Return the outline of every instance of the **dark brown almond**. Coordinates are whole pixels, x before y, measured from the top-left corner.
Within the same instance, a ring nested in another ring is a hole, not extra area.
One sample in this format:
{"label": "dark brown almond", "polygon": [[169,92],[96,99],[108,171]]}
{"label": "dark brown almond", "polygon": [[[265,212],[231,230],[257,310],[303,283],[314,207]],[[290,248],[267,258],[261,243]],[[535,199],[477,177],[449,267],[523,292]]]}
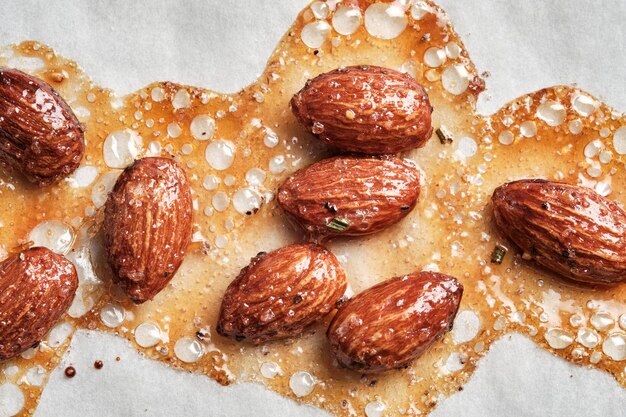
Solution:
{"label": "dark brown almond", "polygon": [[0,68],[0,163],[12,170],[20,172],[30,181],[39,185],[48,185],[71,174],[79,165],[84,152],[84,140],[81,126],[71,109],[60,95],[46,82],[20,71],[12,69]]}
{"label": "dark brown almond", "polygon": [[451,328],[462,297],[463,287],[455,278],[443,274],[431,272],[421,272],[390,279],[366,290],[350,300],[340,308],[329,326],[327,333],[331,348],[341,365],[362,373],[379,372],[404,367],[408,365]]}
{"label": "dark brown almond", "polygon": [[217,328],[218,333],[231,338],[258,343],[299,335],[309,325],[324,318],[328,313],[335,309],[337,303],[346,291],[347,283],[345,275],[335,256],[323,247],[313,244],[294,244],[269,253],[257,255],[247,267],[243,268],[237,278],[229,285],[224,296]]}
{"label": "dark brown almond", "polygon": [[42,247],[34,247],[14,255],[0,263],[0,360],[8,359],[16,356],[38,343],[52,328],[70,306],[78,286],[78,278],[74,265],[64,257]]}
{"label": "dark brown almond", "polygon": [[341,156],[320,161],[299,171],[287,179],[278,189],[278,203],[288,213],[306,230],[313,235],[326,236],[340,235],[349,236],[365,235],[380,231],[398,222],[408,214],[417,204],[420,190],[420,178],[419,171],[413,163],[393,157],[380,158],[371,157]]}
{"label": "dark brown almond", "polygon": [[391,69],[374,66],[352,66],[324,73],[307,82],[306,86],[293,97],[290,104],[292,110],[299,122],[320,139],[330,145],[348,151],[369,154],[391,154],[423,146],[432,135],[431,114],[433,110],[423,87],[411,76]]}
{"label": "dark brown almond", "polygon": [[139,304],[151,299],[167,285],[181,265],[191,238],[192,228],[192,200],[189,184],[184,171],[174,160],[160,157],[138,159],[121,174],[108,198],[105,208],[104,227],[105,246],[108,262],[113,272],[113,280],[122,287],[133,302]]}
{"label": "dark brown almond", "polygon": [[575,185],[536,179],[513,181],[496,188],[492,197],[495,225],[501,234],[520,248],[525,255],[535,260],[539,264],[563,276],[573,280],[591,284],[611,284],[626,281],[626,213],[621,207],[590,189]]}

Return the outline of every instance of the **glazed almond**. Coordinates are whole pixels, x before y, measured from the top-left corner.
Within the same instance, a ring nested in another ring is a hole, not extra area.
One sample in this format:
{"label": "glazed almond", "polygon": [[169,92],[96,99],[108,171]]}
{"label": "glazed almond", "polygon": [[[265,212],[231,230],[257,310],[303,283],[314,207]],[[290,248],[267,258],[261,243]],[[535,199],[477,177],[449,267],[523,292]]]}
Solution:
{"label": "glazed almond", "polygon": [[0,163],[12,170],[20,172],[31,182],[41,185],[48,185],[71,174],[79,165],[84,152],[84,140],[81,126],[71,109],[64,100],[50,85],[39,79],[17,70],[0,68]]}
{"label": "glazed almond", "polygon": [[327,335],[332,351],[341,365],[362,373],[379,372],[404,367],[408,365],[451,328],[462,297],[463,287],[455,278],[443,274],[431,272],[420,272],[390,279],[368,289],[351,299],[340,308],[328,328]]}
{"label": "glazed almond", "polygon": [[297,172],[286,180],[278,190],[278,203],[288,213],[306,230],[313,235],[322,236],[360,236],[378,232],[387,228],[398,222],[412,210],[417,203],[420,191],[420,172],[413,163],[394,157],[373,157],[339,156],[317,162]]}
{"label": "glazed almond", "polygon": [[139,304],[151,299],[167,285],[181,265],[191,238],[192,228],[192,201],[190,187],[184,171],[174,160],[166,158],[152,157],[137,160],[121,174],[106,202],[103,228],[108,262],[113,272],[113,279],[126,293],[133,302]]}
{"label": "glazed almond", "polygon": [[269,253],[258,254],[229,286],[224,296],[217,328],[218,333],[235,339],[259,343],[298,335],[308,326],[322,319],[334,309],[346,290],[347,284],[344,272],[333,254],[319,245],[311,244],[294,244]]}
{"label": "glazed almond", "polygon": [[563,276],[573,280],[591,284],[611,284],[626,281],[626,212],[615,203],[603,197],[591,189],[575,185],[536,179],[513,181],[495,189],[492,198],[495,225],[499,232],[539,264]]}
{"label": "glazed almond", "polygon": [[431,118],[432,108],[425,90],[411,76],[391,69],[374,66],[352,66],[324,73],[309,81],[291,100],[291,108],[298,121],[321,140],[334,147],[353,152],[369,154],[391,154],[423,146],[432,135]]}
{"label": "glazed almond", "polygon": [[12,256],[0,263],[0,361],[14,357],[41,341],[71,305],[78,285],[78,278],[74,265],[64,257],[42,247],[34,247]]}

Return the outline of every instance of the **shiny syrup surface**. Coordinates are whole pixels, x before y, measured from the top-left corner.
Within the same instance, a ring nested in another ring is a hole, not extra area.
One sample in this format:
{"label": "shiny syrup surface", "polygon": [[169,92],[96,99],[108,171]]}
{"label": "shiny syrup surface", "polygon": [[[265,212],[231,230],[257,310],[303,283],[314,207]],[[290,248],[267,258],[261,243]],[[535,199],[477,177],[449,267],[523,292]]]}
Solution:
{"label": "shiny syrup surface", "polygon": [[[563,86],[545,89],[517,99],[489,117],[475,115],[475,103],[483,83],[443,11],[429,2],[406,6],[361,1],[314,3],[302,12],[279,44],[258,80],[235,95],[168,83],[155,83],[119,99],[112,91],[94,85],[76,64],[35,41],[8,47],[0,51],[0,66],[18,67],[49,82],[68,102],[86,128],[86,151],[80,173],[51,187],[37,189],[16,176],[0,173],[0,257],[37,238],[67,255],[78,265],[81,283],[73,308],[38,347],[0,365],[0,384],[14,384],[26,400],[21,415],[33,414],[48,374],[59,362],[75,329],[110,331],[131,341],[145,356],[185,369],[203,373],[223,384],[255,380],[282,394],[322,408],[338,416],[416,414],[429,412],[442,398],[461,388],[495,339],[516,330],[565,360],[607,371],[625,387],[626,285],[603,288],[576,286],[522,260],[522,254],[501,239],[491,224],[490,194],[497,185],[515,179],[536,177],[566,181],[590,187],[623,205],[625,201],[626,119],[585,92]],[[335,239],[328,244],[346,270],[352,291],[357,293],[389,277],[425,269],[440,271],[457,277],[466,288],[455,329],[406,369],[368,377],[335,366],[324,336],[327,320],[294,339],[254,346],[221,338],[214,330],[222,295],[228,284],[255,254],[305,239],[287,220],[273,200],[275,189],[290,173],[335,152],[319,143],[297,124],[288,107],[289,98],[313,76],[344,65],[378,65],[409,72],[426,88],[434,108],[433,125],[446,131],[453,143],[442,143],[435,133],[425,147],[402,155],[415,161],[423,171],[423,187],[417,208],[401,223],[381,233],[363,238]],[[181,162],[192,184],[194,203],[194,238],[186,259],[170,285],[152,301],[135,307],[112,284],[103,257],[101,238],[102,205],[123,164],[138,156],[169,155]],[[501,265],[490,263],[491,253],[498,243],[510,247]]]}

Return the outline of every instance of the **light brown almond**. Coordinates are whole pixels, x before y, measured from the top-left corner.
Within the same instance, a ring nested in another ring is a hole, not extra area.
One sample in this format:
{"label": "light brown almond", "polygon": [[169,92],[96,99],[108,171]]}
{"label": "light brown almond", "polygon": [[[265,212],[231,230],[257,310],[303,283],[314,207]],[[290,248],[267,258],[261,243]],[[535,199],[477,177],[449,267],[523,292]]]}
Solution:
{"label": "light brown almond", "polygon": [[253,258],[250,264],[242,270],[226,291],[222,304],[217,330],[222,335],[236,339],[257,343],[294,336],[303,332],[306,327],[322,319],[334,309],[346,290],[347,282],[344,272],[333,254],[319,245],[311,244],[293,244],[269,253],[262,253]]}
{"label": "light brown almond", "polygon": [[533,259],[539,264],[563,276],[573,280],[591,284],[612,284],[626,281],[626,212],[618,205],[588,188],[565,183],[534,179],[511,182],[496,188],[492,197],[495,226],[503,236],[518,246],[529,257]]}
{"label": "light brown almond", "polygon": [[0,163],[11,170],[20,172],[30,181],[39,185],[48,185],[71,174],[79,165],[84,152],[84,140],[81,126],[71,109],[61,96],[46,82],[17,70],[4,68],[0,68]]}
{"label": "light brown almond", "polygon": [[350,300],[341,307],[333,319],[327,331],[327,335],[332,351],[341,365],[362,373],[379,372],[407,366],[452,327],[453,320],[459,307],[463,291],[462,285],[454,278],[443,274],[431,272],[420,272],[390,279],[366,290]]}
{"label": "light brown almond", "polygon": [[64,257],[42,247],[34,247],[14,255],[0,263],[0,361],[14,357],[38,343],[52,328],[70,306],[78,286],[78,278],[74,265]]}
{"label": "light brown almond", "polygon": [[420,189],[420,178],[419,171],[413,163],[393,157],[370,157],[340,156],[319,161],[297,172],[286,180],[278,189],[278,204],[289,214],[309,233],[316,236],[360,236],[378,232],[391,226],[403,219],[417,205]]}
{"label": "light brown almond", "polygon": [[424,88],[411,76],[391,69],[374,66],[352,66],[324,73],[307,82],[306,86],[293,97],[290,104],[292,110],[299,122],[320,139],[332,146],[348,151],[369,154],[392,154],[423,146],[432,135],[431,118],[432,108]]}
{"label": "light brown almond", "polygon": [[122,287],[133,302],[139,304],[152,299],[157,294],[169,283],[183,261],[192,234],[192,201],[190,187],[185,173],[178,163],[168,158],[152,157],[138,160],[126,169],[119,177],[106,203],[104,221],[104,236],[108,262],[113,272],[113,280]]}

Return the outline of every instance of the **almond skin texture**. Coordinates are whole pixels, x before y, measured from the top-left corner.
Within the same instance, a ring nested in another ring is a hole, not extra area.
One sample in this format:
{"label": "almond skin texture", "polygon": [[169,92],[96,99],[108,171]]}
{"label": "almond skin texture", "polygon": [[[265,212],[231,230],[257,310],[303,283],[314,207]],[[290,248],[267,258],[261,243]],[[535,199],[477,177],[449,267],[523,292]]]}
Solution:
{"label": "almond skin texture", "polygon": [[113,272],[113,280],[123,288],[130,299],[137,304],[150,300],[167,285],[183,261],[192,233],[192,200],[189,184],[184,171],[173,159],[153,157],[138,160],[121,174],[108,198],[105,208],[104,229],[105,244],[108,262]]}
{"label": "almond skin texture", "polygon": [[12,256],[0,263],[0,361],[17,356],[37,343],[46,335],[71,305],[78,285],[78,278],[74,265],[64,257],[42,247],[34,247]]}
{"label": "almond skin texture", "polygon": [[322,74],[307,82],[304,88],[293,97],[290,103],[291,108],[298,121],[320,139],[330,145],[346,151],[369,154],[393,154],[410,149],[422,147],[432,135],[431,117],[432,109],[428,96],[422,86],[411,76],[394,70],[375,66],[351,66]]}
{"label": "almond skin texture", "polygon": [[463,291],[462,285],[453,277],[433,272],[421,272],[392,278],[366,290],[350,300],[341,307],[333,319],[327,331],[327,336],[332,350],[341,365],[362,373],[372,373],[405,367],[448,331],[452,328],[453,321],[459,307]]}
{"label": "almond skin texture", "polygon": [[50,85],[39,79],[17,70],[0,68],[0,163],[11,170],[22,173],[30,182],[40,185],[48,185],[71,174],[79,165],[84,152],[84,140],[81,126],[71,109],[64,100]]}
{"label": "almond skin texture", "polygon": [[535,179],[510,182],[495,189],[492,198],[494,217],[496,227],[502,235],[515,244],[540,265],[570,279],[589,284],[612,284],[626,281],[626,212],[615,203],[603,197],[591,189],[575,185]]}
{"label": "almond skin texture", "polygon": [[217,330],[221,335],[235,339],[258,343],[299,335],[309,325],[324,318],[328,313],[335,309],[346,290],[347,284],[345,275],[335,256],[323,247],[313,244],[294,244],[266,254],[262,253],[256,256],[247,267],[243,268],[240,273],[227,289],[222,304]]}
{"label": "almond skin texture", "polygon": [[[340,156],[319,161],[297,172],[286,180],[278,189],[278,203],[288,213],[310,234],[318,236],[360,236],[378,232],[398,222],[408,214],[417,204],[420,190],[419,171],[412,163],[393,157],[378,158],[373,157]],[[333,221],[338,219],[343,227],[333,227]]]}

